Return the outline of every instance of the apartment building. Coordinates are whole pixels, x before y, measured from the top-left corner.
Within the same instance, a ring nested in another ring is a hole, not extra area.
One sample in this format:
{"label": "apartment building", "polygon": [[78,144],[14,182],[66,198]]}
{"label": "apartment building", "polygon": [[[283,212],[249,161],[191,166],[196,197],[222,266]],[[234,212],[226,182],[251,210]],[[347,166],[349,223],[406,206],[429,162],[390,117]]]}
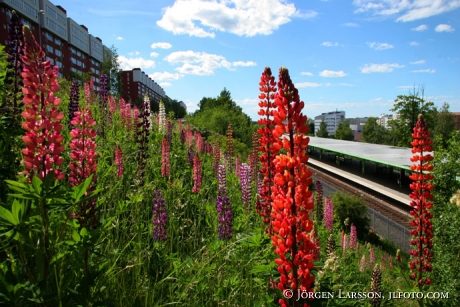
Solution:
{"label": "apartment building", "polygon": [[337,129],[338,125],[341,121],[345,120],[345,111],[335,111],[333,112],[323,113],[319,115],[314,118],[315,132],[315,136],[319,129],[320,129],[320,125],[323,119],[326,122],[327,126],[327,130],[329,135],[333,135]]}
{"label": "apartment building", "polygon": [[0,44],[8,46],[8,27],[12,14],[12,10],[15,10],[24,25],[28,25],[37,40],[46,54],[46,58],[53,64],[60,68],[60,77],[71,79],[77,75],[89,73],[94,79],[95,90],[99,90],[99,79],[101,72],[102,63],[105,55],[104,50],[111,50],[104,46],[101,39],[89,33],[88,28],[67,16],[67,12],[62,6],[53,4],[47,0],[0,0]]}
{"label": "apartment building", "polygon": [[131,103],[135,103],[143,100],[144,95],[147,94],[150,98],[151,101],[159,102],[161,98],[166,97],[165,90],[152,79],[147,75],[139,68],[135,68],[131,70],[121,71],[122,92],[122,96],[124,100]]}

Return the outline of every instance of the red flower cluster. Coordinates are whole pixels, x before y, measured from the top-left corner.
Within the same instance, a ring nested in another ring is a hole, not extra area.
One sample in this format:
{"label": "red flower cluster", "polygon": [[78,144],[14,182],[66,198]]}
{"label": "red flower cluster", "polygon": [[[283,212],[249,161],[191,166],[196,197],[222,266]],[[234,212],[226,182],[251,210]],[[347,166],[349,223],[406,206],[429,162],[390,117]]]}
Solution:
{"label": "red flower cluster", "polygon": [[[117,176],[122,178],[124,170],[123,157],[123,153],[119,145],[115,149],[115,163],[117,167]],[[110,95],[109,98],[111,97]]]}
{"label": "red flower cluster", "polygon": [[25,54],[23,57],[24,67],[21,75],[23,79],[24,86],[22,91],[25,95],[23,99],[25,110],[22,115],[25,119],[22,125],[26,132],[22,139],[27,146],[22,151],[24,155],[25,174],[31,180],[33,176],[37,176],[42,180],[48,173],[54,173],[55,178],[60,180],[64,178],[64,173],[56,168],[62,164],[63,160],[61,154],[64,149],[62,145],[64,138],[61,134],[62,124],[60,123],[64,116],[57,108],[61,101],[54,94],[60,89],[57,81],[58,73],[58,66],[50,66],[50,60],[42,61],[45,55],[35,40],[29,28],[24,26],[25,48]]}
{"label": "red flower cluster", "polygon": [[260,194],[260,198],[257,199],[256,210],[264,219],[264,223],[270,224],[271,200],[271,189],[273,178],[274,166],[272,162],[273,158],[279,152],[279,147],[275,146],[276,140],[272,134],[272,129],[274,128],[273,115],[273,111],[276,107],[274,102],[276,89],[276,83],[270,68],[267,66],[262,74],[259,84],[260,86],[259,105],[261,108],[258,114],[262,116],[266,116],[258,120],[258,124],[265,125],[256,132],[261,135],[258,141],[260,145],[259,149],[262,153],[259,159],[261,163],[261,168],[260,172],[264,176]]}
{"label": "red flower cluster", "polygon": [[[275,102],[278,109],[273,112],[275,128],[271,131],[276,141],[273,147],[278,148],[283,147],[288,153],[279,155],[273,160],[275,167],[274,184],[271,197],[272,201],[271,223],[273,231],[272,242],[275,248],[275,253],[280,256],[274,261],[278,266],[278,271],[281,276],[277,287],[282,290],[291,288],[296,294],[298,290],[311,292],[314,278],[310,271],[314,266],[313,260],[315,248],[311,232],[313,227],[313,223],[307,212],[313,208],[312,193],[308,188],[312,181],[311,173],[306,164],[308,158],[306,151],[309,141],[308,134],[307,117],[301,113],[305,103],[300,100],[298,93],[291,80],[287,69],[282,67],[279,72],[278,91],[275,96]],[[288,301],[280,300],[280,306],[286,305]],[[288,134],[288,138],[279,139],[286,133]],[[294,301],[294,305],[299,303]]]}
{"label": "red flower cluster", "polygon": [[433,236],[432,229],[432,220],[433,215],[430,211],[432,204],[430,201],[433,197],[430,191],[433,189],[433,185],[428,182],[434,178],[429,172],[434,169],[430,163],[433,159],[433,155],[425,153],[434,151],[431,146],[432,142],[429,132],[421,114],[419,118],[412,134],[413,140],[411,144],[413,147],[412,152],[414,155],[410,160],[416,164],[411,165],[411,170],[414,171],[410,177],[414,182],[409,185],[412,190],[410,197],[412,200],[410,204],[413,208],[410,212],[413,217],[411,224],[413,228],[410,232],[413,237],[410,244],[415,247],[410,253],[413,259],[409,263],[412,273],[409,277],[413,280],[417,280],[419,285],[427,284],[431,284],[431,279],[423,277],[423,272],[432,272],[432,267],[430,263],[433,256],[432,250],[433,246],[432,241]]}

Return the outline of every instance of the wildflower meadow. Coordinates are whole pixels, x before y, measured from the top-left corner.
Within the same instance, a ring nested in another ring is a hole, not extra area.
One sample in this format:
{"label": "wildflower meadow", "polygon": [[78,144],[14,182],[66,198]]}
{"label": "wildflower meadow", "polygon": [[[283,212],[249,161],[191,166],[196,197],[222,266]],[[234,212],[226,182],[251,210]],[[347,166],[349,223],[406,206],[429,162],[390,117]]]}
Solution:
{"label": "wildflower meadow", "polygon": [[[303,102],[291,79],[287,68],[281,67],[276,78],[268,67],[263,70],[259,83],[259,118],[249,155],[237,150],[236,126],[229,125],[223,143],[201,134],[201,129],[166,112],[162,101],[158,113],[153,113],[148,95],[138,106],[110,94],[105,75],[101,76],[101,89],[94,92],[92,80],[81,84],[58,78],[58,67],[52,67],[28,27],[21,31],[23,43],[8,51],[15,57],[14,69],[6,70],[0,123],[2,180],[0,194],[0,306],[147,306],[296,306],[459,306],[459,271],[443,267],[451,277],[442,279],[437,267],[436,250],[442,249],[447,240],[436,241],[437,221],[432,212],[441,194],[434,194],[436,177],[431,137],[421,116],[413,132],[413,162],[411,179],[412,251],[406,254],[395,248],[391,243],[369,230],[365,209],[354,206],[355,215],[339,215],[354,199],[340,192],[332,196],[323,195],[321,181],[315,181],[307,164],[308,128]],[[444,199],[443,203],[453,206],[442,213],[459,209]]]}

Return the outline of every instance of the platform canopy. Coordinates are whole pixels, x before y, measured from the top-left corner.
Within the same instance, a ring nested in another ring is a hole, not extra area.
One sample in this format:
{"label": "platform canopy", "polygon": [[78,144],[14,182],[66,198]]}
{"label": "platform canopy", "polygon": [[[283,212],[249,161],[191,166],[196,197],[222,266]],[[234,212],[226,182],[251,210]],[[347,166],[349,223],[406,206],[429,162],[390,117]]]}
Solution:
{"label": "platform canopy", "polygon": [[319,149],[336,153],[345,156],[374,162],[402,169],[410,170],[410,167],[413,163],[409,160],[413,155],[410,148],[406,148],[384,145],[372,144],[359,142],[339,140],[326,138],[314,137],[309,137],[310,139],[309,146]]}

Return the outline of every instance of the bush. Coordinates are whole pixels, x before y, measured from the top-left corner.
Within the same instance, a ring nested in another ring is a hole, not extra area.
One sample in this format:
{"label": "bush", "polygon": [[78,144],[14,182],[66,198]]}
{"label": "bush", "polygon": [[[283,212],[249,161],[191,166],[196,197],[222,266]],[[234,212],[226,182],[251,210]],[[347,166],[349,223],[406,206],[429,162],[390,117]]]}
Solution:
{"label": "bush", "polygon": [[[363,240],[367,235],[369,231],[370,224],[370,220],[367,216],[367,208],[363,201],[360,197],[349,195],[345,193],[337,191],[333,194],[331,199],[334,204],[334,219],[340,224],[342,229],[348,232],[352,223],[354,224],[357,230],[357,234],[359,239]],[[346,226],[344,222],[347,218],[350,219],[349,220]]]}

